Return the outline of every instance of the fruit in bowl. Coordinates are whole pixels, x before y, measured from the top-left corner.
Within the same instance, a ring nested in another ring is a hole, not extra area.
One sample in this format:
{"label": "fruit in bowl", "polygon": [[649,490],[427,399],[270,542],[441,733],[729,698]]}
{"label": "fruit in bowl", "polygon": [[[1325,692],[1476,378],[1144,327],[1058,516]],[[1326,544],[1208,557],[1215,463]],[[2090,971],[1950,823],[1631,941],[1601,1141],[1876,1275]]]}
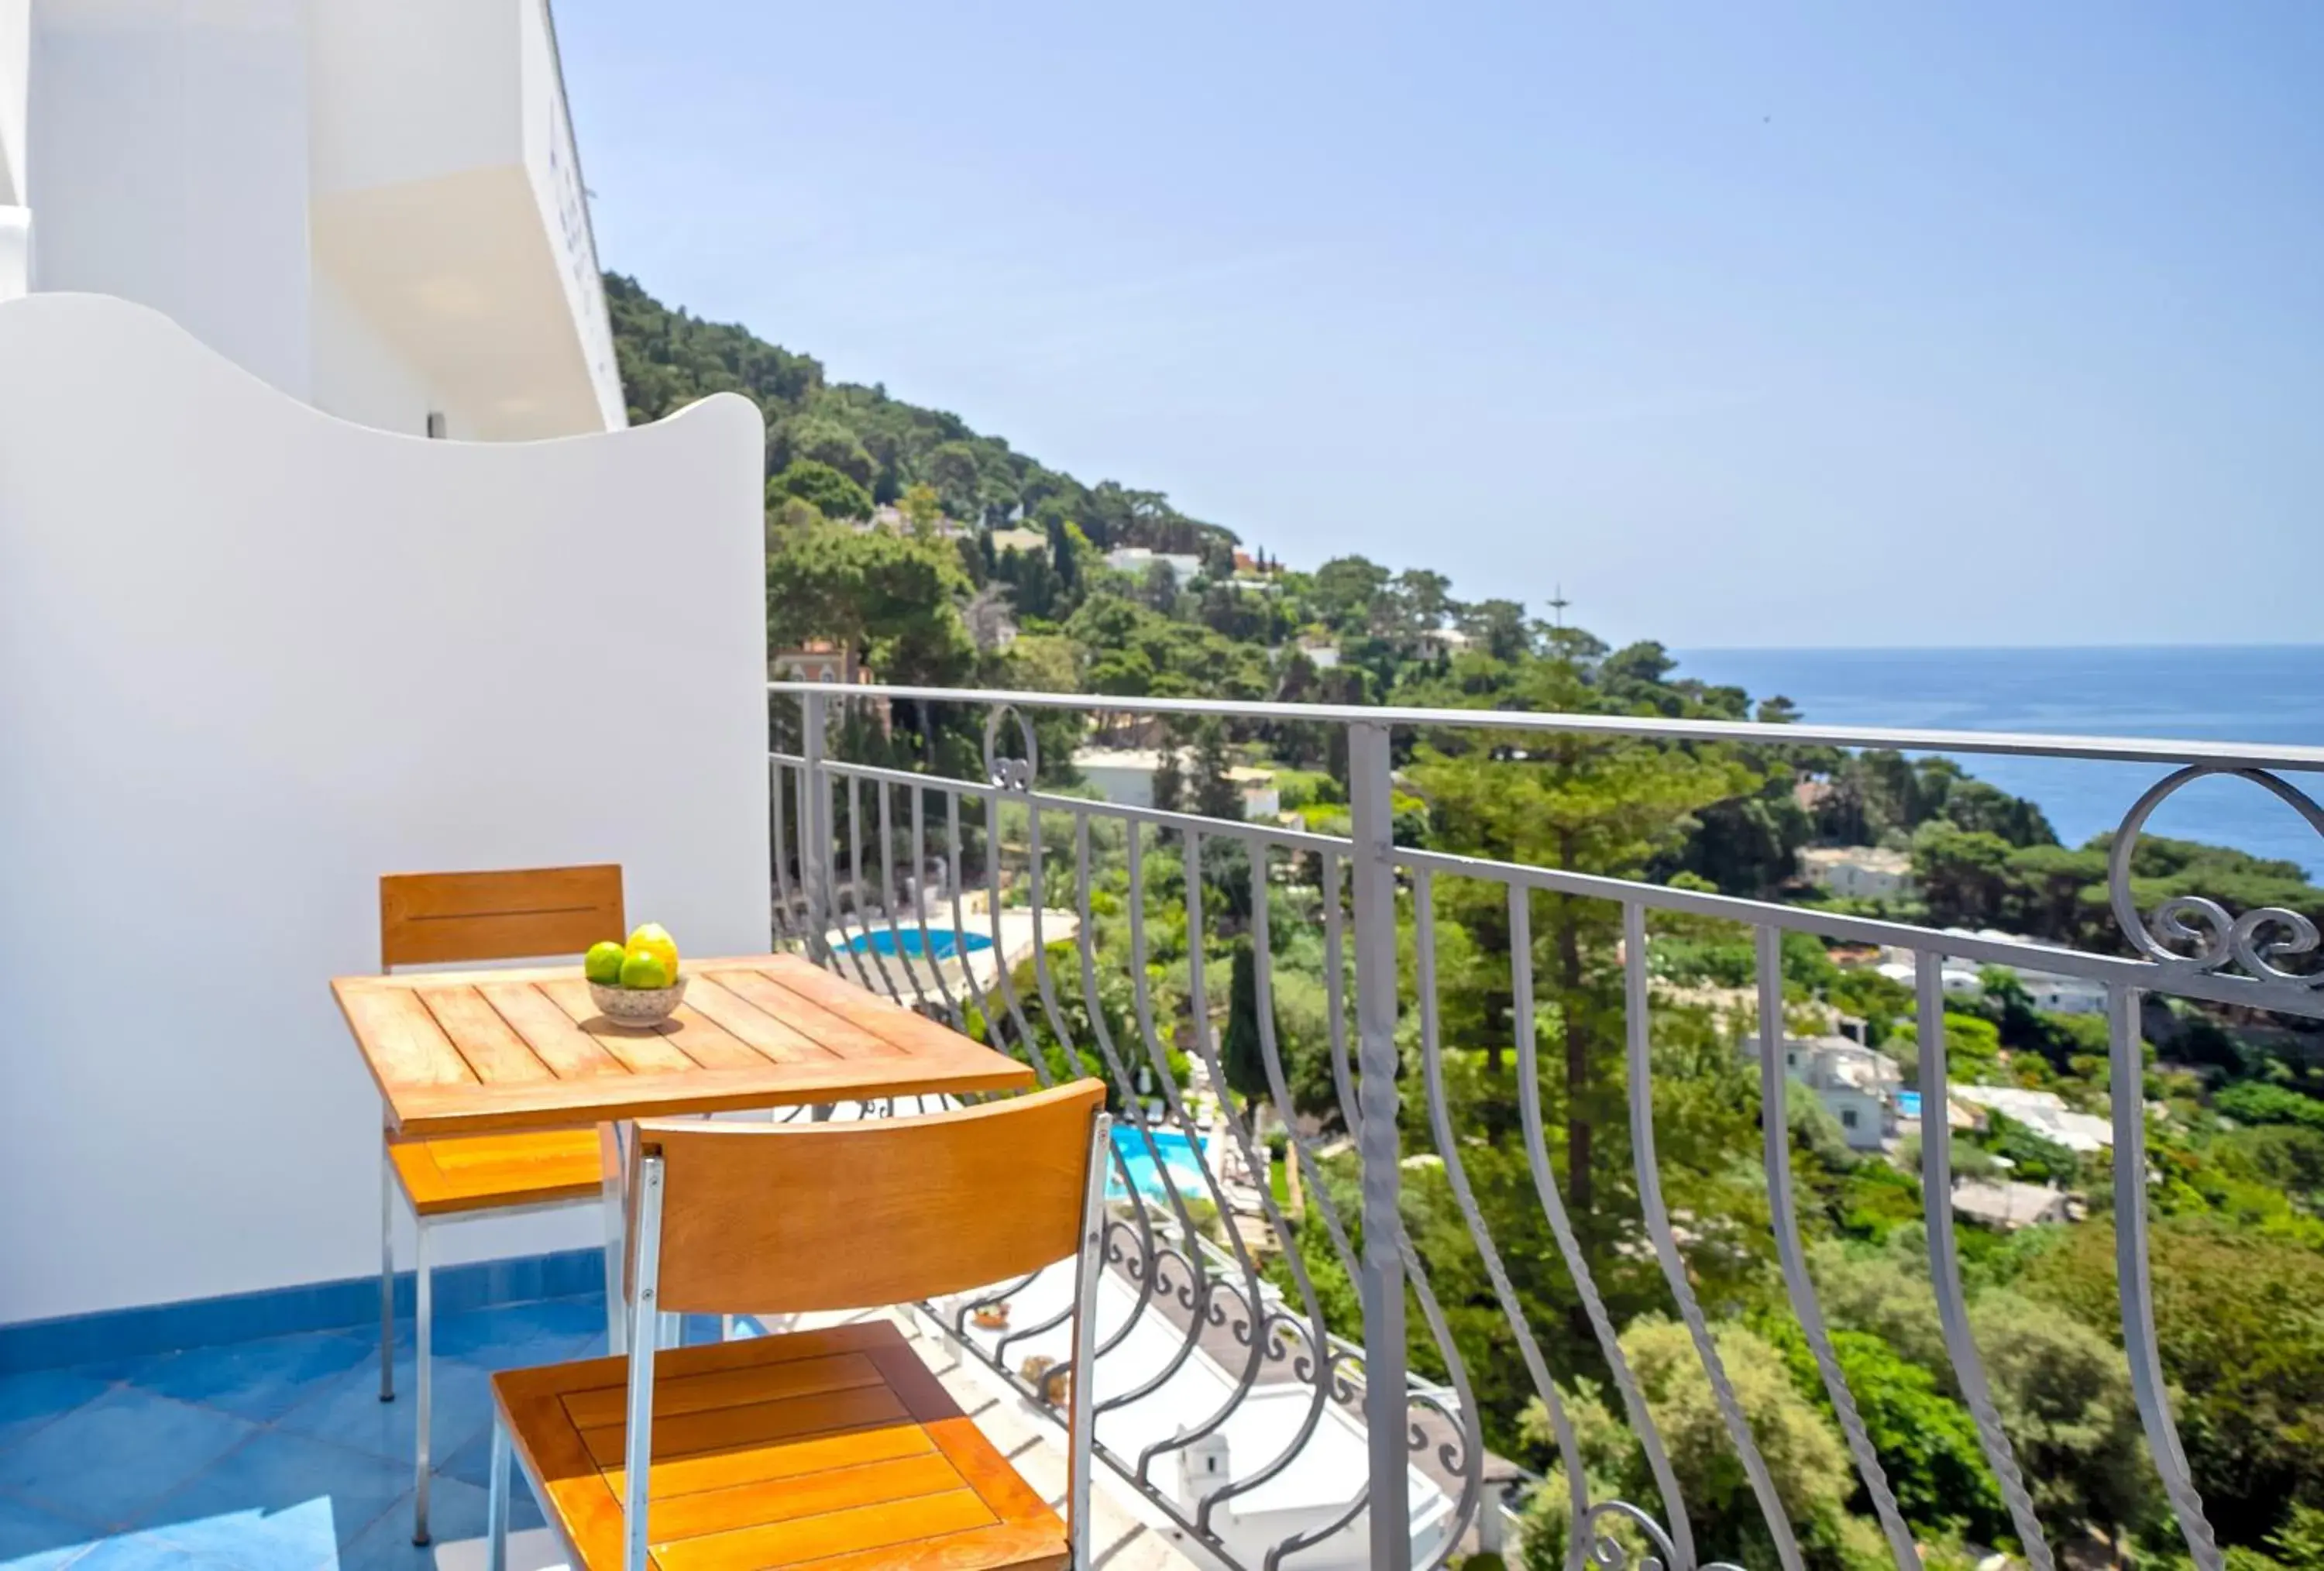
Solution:
{"label": "fruit in bowl", "polygon": [[647,923],[634,930],[625,944],[608,940],[593,946],[585,957],[584,968],[594,1002],[604,1018],[617,1025],[644,1030],[665,1022],[684,997],[687,979],[680,974],[678,951],[669,933],[658,923]]}

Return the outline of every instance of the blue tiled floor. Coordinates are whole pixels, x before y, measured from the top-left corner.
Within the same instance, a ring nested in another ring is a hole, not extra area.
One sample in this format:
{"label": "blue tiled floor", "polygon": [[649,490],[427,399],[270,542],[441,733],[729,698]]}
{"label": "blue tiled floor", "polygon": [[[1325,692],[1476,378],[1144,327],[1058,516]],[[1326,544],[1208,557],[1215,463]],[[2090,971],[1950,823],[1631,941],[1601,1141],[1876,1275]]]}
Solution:
{"label": "blue tiled floor", "polygon": [[[379,1402],[377,1341],[358,1333],[320,1333],[190,1350],[123,1363],[0,1376],[0,1571],[379,1571],[432,1567],[432,1552],[410,1544],[414,1374],[408,1321],[396,1350],[397,1401]],[[593,1296],[520,1304],[438,1318],[436,1332],[430,1520],[438,1542],[483,1532],[490,1372],[602,1353],[604,1303]],[[538,1525],[540,1517],[519,1481],[512,1520],[520,1528]]]}

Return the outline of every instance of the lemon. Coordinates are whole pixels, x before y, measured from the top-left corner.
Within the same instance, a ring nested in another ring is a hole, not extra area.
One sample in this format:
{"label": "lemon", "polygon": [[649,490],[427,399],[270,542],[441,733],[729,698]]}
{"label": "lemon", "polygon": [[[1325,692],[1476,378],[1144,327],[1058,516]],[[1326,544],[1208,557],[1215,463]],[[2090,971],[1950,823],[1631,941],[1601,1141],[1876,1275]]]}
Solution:
{"label": "lemon", "polygon": [[588,981],[604,985],[616,985],[620,984],[626,952],[623,946],[617,941],[606,940],[592,946],[585,956],[585,974]]}
{"label": "lemon", "polygon": [[626,954],[622,963],[619,980],[623,988],[636,990],[659,989],[670,985],[674,979],[674,971],[659,954],[644,950],[632,949]]}
{"label": "lemon", "polygon": [[677,946],[669,932],[658,923],[649,923],[637,928],[631,936],[626,946],[628,952],[633,956],[641,952],[653,954],[660,958],[670,977],[674,979],[679,968],[679,956]]}

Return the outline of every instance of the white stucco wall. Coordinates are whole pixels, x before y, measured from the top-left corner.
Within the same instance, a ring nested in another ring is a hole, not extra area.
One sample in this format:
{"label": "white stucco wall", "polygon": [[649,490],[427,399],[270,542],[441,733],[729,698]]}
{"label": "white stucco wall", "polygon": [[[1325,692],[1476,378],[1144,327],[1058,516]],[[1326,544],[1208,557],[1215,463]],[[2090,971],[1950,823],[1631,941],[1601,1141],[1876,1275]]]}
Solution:
{"label": "white stucco wall", "polygon": [[24,204],[24,171],[25,115],[31,43],[31,0],[0,0],[0,209]]}
{"label": "white stucco wall", "polygon": [[380,430],[424,436],[430,411],[446,415],[446,436],[454,439],[473,438],[461,401],[446,398],[430,388],[424,375],[403,356],[347,297],[331,272],[318,269],[313,277],[313,404],[326,412]]}
{"label": "white stucco wall", "polygon": [[514,163],[521,153],[519,0],[331,0],[313,9],[309,45],[313,79],[325,89],[313,106],[313,181],[318,194],[442,178],[483,166]]}
{"label": "white stucco wall", "polygon": [[303,0],[59,0],[38,8],[33,36],[38,69],[30,72],[26,183],[37,222],[32,267],[41,289],[106,292],[156,307],[246,369],[295,396],[307,396],[310,369],[307,41]]}
{"label": "white stucco wall", "polygon": [[[115,300],[45,293],[0,304],[0,1323],[362,1274],[376,1266],[378,1101],[327,992],[327,977],[376,967],[376,876],[383,871],[620,860],[636,919],[662,919],[693,953],[762,949],[768,924],[760,417],[743,400],[721,396],[648,429],[536,444],[432,442],[344,424],[270,391],[154,313]],[[444,1229],[453,1260],[588,1243],[598,1225],[588,1211]]]}

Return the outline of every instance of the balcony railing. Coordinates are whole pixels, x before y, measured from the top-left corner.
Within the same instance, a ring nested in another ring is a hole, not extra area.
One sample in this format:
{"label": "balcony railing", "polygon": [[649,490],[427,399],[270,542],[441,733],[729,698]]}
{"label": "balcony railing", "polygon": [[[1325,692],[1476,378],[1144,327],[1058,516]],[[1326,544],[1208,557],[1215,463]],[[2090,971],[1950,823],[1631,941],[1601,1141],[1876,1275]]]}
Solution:
{"label": "balcony railing", "polygon": [[[1802,1546],[1722,1359],[1694,1264],[1716,1223],[1671,1207],[1658,1160],[1650,924],[1687,918],[1742,924],[1754,937],[1761,1162],[1780,1280],[1897,1571],[1922,1560],[1834,1350],[1803,1238],[1787,1097],[1783,938],[1795,932],[1913,954],[1927,1270],[1953,1379],[2026,1561],[2044,1571],[2056,1562],[1970,1329],[1953,1210],[1943,965],[1947,958],[2075,976],[2105,990],[2121,1345],[2150,1457],[2195,1565],[2224,1566],[2175,1428],[2151,1306],[2140,999],[2152,993],[2311,1018],[2324,1017],[2324,974],[2286,967],[2319,946],[2307,916],[2183,896],[2143,913],[2133,900],[2132,854],[2153,809],[2193,780],[2228,773],[2275,795],[2324,835],[2324,811],[2284,777],[2324,769],[2324,749],[1514,713],[1355,708],[773,683],[774,934],[847,977],[1026,1057],[1044,1079],[1101,1064],[1125,1123],[1108,1252],[1117,1281],[1093,1363],[1099,1455],[1188,1537],[1231,1566],[1442,1566],[1497,1511],[1470,1371],[1434,1281],[1456,1264],[1521,1362],[1561,1463],[1566,1566],[1618,1566],[1639,1553],[1674,1571],[1702,1566],[1685,1496],[1599,1285],[1609,1250],[1584,1248],[1577,1203],[1551,1160],[1534,967],[1536,900],[1594,903],[1618,934],[1620,1068],[1635,1191],[1628,1257],[1658,1268],[1784,1571],[1801,1571]],[[2129,954],[2087,952],[1396,844],[1395,736],[1452,730],[1655,742],[2037,755],[2152,764],[2159,780],[2127,809],[2111,850],[2110,900]],[[1505,910],[1513,1087],[1530,1190],[1655,1488],[1645,1500],[1596,1499],[1560,1382],[1473,1190],[1466,1163],[1480,1144],[1449,1087],[1436,887],[1457,884]],[[1345,736],[1348,837],[1037,790],[1036,714],[1058,711],[1338,728]],[[1205,891],[1220,870],[1241,876],[1265,1095],[1305,1196],[1298,1215],[1271,1192],[1263,1137],[1228,1093]],[[1276,1032],[1273,890],[1292,891],[1322,951],[1330,1083],[1298,1106]],[[982,712],[982,779],[835,757],[833,737],[884,738],[893,705]],[[1024,1282],[940,1310],[963,1342],[1032,1395],[1055,1372],[1009,1366],[1047,1327],[1037,1320],[980,1335],[974,1310],[1042,1294]],[[1416,1252],[1403,1204],[1417,1162],[1442,1174],[1473,1258]],[[1154,927],[1182,921],[1183,1011],[1157,1019]],[[1204,1131],[1171,1064],[1175,1049],[1210,1105],[1214,1138],[1204,1156]],[[1411,1377],[1411,1345],[1433,1346],[1441,1384]],[[1126,963],[1129,1008],[1110,1012],[1099,1001]],[[1352,1152],[1324,1149],[1334,1127],[1352,1136]]]}

